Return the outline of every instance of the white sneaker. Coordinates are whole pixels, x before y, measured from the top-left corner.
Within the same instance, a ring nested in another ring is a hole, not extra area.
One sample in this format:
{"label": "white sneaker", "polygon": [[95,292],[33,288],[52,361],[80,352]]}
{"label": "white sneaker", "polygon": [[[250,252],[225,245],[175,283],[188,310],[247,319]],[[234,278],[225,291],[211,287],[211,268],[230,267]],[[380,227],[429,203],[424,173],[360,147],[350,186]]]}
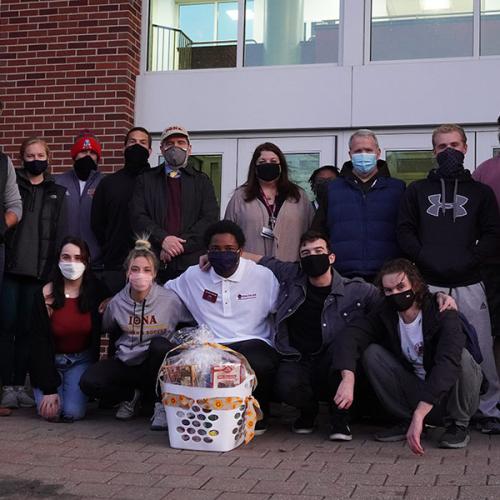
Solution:
{"label": "white sneaker", "polygon": [[132,418],[138,413],[140,405],[140,400],[141,394],[139,390],[135,388],[133,398],[129,401],[123,401],[121,402],[117,411],[115,415],[116,418],[122,420],[127,420]]}
{"label": "white sneaker", "polygon": [[15,388],[17,396],[17,400],[20,407],[23,408],[31,408],[35,406],[35,401],[33,397],[31,397],[24,386],[16,386]]}
{"label": "white sneaker", "polygon": [[16,390],[14,386],[3,386],[3,390],[2,395],[0,402],[0,406],[6,408],[15,409],[19,408],[19,405]]}
{"label": "white sneaker", "polygon": [[156,402],[155,404],[153,416],[151,418],[151,424],[150,429],[154,431],[164,431],[168,429],[168,427],[165,408],[161,402]]}

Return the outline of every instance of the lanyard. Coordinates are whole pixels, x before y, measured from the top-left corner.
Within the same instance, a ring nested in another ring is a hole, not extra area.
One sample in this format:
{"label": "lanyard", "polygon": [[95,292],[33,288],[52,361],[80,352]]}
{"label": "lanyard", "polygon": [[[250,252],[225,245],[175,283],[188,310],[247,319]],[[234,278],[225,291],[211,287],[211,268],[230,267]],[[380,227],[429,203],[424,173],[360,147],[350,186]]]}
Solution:
{"label": "lanyard", "polygon": [[260,189],[261,197],[269,216],[269,220],[268,224],[271,229],[275,229],[274,228],[276,221],[276,214],[278,205],[276,201],[277,195],[276,195],[274,204],[272,205],[269,204],[266,197],[264,192],[263,191],[261,187]]}

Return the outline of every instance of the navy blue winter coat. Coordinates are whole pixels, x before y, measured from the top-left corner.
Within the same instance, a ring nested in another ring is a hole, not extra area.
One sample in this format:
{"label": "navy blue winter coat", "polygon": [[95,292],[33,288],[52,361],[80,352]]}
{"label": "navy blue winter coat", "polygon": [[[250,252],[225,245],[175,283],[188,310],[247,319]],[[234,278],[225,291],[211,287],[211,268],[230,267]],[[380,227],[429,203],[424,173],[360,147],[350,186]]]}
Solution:
{"label": "navy blue winter coat", "polygon": [[400,200],[405,189],[404,181],[386,177],[377,177],[373,185],[365,192],[354,177],[338,178],[339,179],[329,183],[325,206],[323,210],[323,218],[320,213],[313,223],[313,228],[326,230],[336,258],[334,266],[343,276],[350,278],[357,276],[371,278],[378,272],[385,261],[401,256],[396,236],[396,227]]}

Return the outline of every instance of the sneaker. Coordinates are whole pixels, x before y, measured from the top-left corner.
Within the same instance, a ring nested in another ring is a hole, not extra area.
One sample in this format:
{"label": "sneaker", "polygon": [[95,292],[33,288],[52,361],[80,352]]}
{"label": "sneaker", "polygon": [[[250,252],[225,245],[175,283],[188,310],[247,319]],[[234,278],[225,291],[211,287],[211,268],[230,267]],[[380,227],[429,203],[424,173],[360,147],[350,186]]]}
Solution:
{"label": "sneaker", "polygon": [[331,417],[331,423],[330,427],[329,440],[334,441],[348,441],[352,440],[352,433],[348,424],[348,419],[346,415],[337,415],[333,414]]}
{"label": "sneaker", "polygon": [[167,422],[166,413],[163,403],[159,402],[155,402],[154,412],[151,418],[151,422],[150,429],[153,431],[164,431],[168,429],[168,426]]}
{"label": "sneaker", "polygon": [[259,436],[265,433],[268,429],[268,421],[267,417],[264,416],[261,420],[257,421],[254,431],[255,436]]}
{"label": "sneaker", "polygon": [[121,402],[117,411],[115,415],[116,418],[122,420],[127,420],[133,418],[137,413],[139,409],[140,403],[140,398],[141,394],[139,390],[135,388],[133,398],[129,401],[123,401]]}
{"label": "sneaker", "polygon": [[292,432],[299,434],[310,434],[314,432],[314,425],[316,417],[316,412],[313,413],[309,412],[301,411],[300,415],[295,421],[292,426]]}
{"label": "sneaker", "polygon": [[381,442],[394,442],[401,441],[405,440],[409,425],[407,421],[403,421],[390,428],[379,432],[374,435],[374,440]]}
{"label": "sneaker", "polygon": [[33,397],[29,395],[29,394],[24,386],[16,386],[15,389],[19,406],[19,407],[24,408],[30,408],[35,407],[35,401]]}
{"label": "sneaker", "polygon": [[0,402],[0,406],[10,409],[15,409],[19,408],[18,398],[17,397],[17,393],[14,386],[3,386],[3,390],[2,395]]}
{"label": "sneaker", "polygon": [[452,423],[446,427],[444,434],[441,437],[439,441],[439,447],[451,449],[462,448],[466,447],[470,440],[470,435],[467,427],[462,426]]}
{"label": "sneaker", "polygon": [[486,418],[480,420],[477,424],[478,429],[481,433],[485,434],[489,434],[493,435],[500,434],[500,419],[492,417]]}

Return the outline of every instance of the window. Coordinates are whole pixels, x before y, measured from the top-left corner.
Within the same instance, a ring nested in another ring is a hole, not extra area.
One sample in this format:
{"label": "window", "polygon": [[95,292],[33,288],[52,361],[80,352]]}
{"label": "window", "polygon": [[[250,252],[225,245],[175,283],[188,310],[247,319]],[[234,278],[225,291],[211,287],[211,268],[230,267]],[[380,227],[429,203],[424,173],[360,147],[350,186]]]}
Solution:
{"label": "window", "polygon": [[500,0],[481,0],[481,31],[480,54],[483,55],[500,55]]}
{"label": "window", "polygon": [[149,64],[148,69],[152,71],[230,67],[236,66],[236,62],[238,15],[238,1],[217,0],[211,1],[195,0],[150,0]]}
{"label": "window", "polygon": [[285,154],[289,171],[289,178],[295,183],[305,190],[311,200],[316,199],[310,188],[309,179],[313,171],[320,167],[320,153],[291,153],[289,154]]}
{"label": "window", "polygon": [[407,184],[426,177],[429,171],[436,166],[434,156],[432,150],[424,151],[407,151],[388,150],[386,153],[386,160],[392,177],[394,177],[402,180]]}
{"label": "window", "polygon": [[338,62],[339,34],[339,0],[246,0],[245,29],[245,43],[244,66],[257,66],[326,63]]}
{"label": "window", "polygon": [[456,57],[473,56],[473,37],[474,23],[473,8],[474,0],[416,0],[412,1],[390,0],[372,0],[371,25],[371,61],[390,60]]}

